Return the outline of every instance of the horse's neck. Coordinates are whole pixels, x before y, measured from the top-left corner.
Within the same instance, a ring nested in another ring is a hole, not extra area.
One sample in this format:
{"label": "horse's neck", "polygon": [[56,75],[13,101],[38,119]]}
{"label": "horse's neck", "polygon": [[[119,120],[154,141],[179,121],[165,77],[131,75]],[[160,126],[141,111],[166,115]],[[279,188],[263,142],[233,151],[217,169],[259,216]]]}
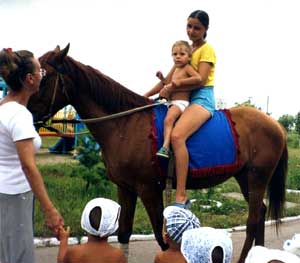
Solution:
{"label": "horse's neck", "polygon": [[[128,110],[148,104],[149,100],[127,89],[120,84],[96,70],[88,66],[83,65],[71,59],[72,60],[68,60],[68,70],[74,82],[74,89],[72,98],[73,102],[72,103],[79,115],[82,119],[97,118]],[[143,118],[142,119],[138,113],[136,114],[127,116],[99,123],[95,122],[87,125],[89,129],[99,143],[109,148],[113,144],[114,147],[119,144],[121,140],[129,134],[129,137],[136,136],[134,131],[140,126],[146,126],[145,123],[149,123],[150,114],[146,114],[147,117]]]}
{"label": "horse's neck", "polygon": [[[72,78],[76,87],[74,93],[77,98],[77,93],[81,93],[81,95],[85,96],[87,100],[94,102],[93,104],[97,104],[102,110],[103,113],[111,114],[114,113],[127,110],[144,105],[149,103],[148,99],[133,92],[107,76],[103,74],[99,71],[89,66],[84,65],[70,58],[68,61],[70,74],[72,75]],[[92,107],[90,106],[87,108],[92,109]]]}

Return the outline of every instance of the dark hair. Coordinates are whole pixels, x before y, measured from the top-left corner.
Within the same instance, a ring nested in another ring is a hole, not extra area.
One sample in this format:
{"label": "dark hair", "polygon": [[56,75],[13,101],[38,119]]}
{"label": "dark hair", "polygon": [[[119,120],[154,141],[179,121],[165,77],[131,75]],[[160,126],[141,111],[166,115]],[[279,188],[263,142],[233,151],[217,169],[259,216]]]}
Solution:
{"label": "dark hair", "polygon": [[100,207],[98,206],[96,207],[94,207],[91,211],[89,215],[89,217],[90,223],[93,228],[98,231],[100,224],[102,213],[102,211]]}
{"label": "dark hair", "polygon": [[[208,14],[204,11],[200,10],[195,10],[197,11],[194,11],[190,14],[188,18],[194,18],[198,19],[201,24],[207,29],[208,29],[209,25],[209,18]],[[206,38],[207,34],[205,32],[204,38]]]}
{"label": "dark hair", "polygon": [[14,91],[19,91],[22,87],[27,73],[33,73],[35,69],[35,65],[33,63],[32,58],[35,56],[31,52],[24,50],[14,52],[9,49],[3,49],[0,53],[0,76],[2,76],[9,88]]}

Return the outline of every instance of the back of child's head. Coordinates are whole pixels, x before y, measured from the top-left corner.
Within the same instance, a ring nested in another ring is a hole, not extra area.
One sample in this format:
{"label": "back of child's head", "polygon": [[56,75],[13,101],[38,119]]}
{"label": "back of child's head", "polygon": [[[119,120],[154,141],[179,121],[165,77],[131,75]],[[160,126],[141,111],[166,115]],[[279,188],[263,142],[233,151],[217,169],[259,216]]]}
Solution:
{"label": "back of child's head", "polygon": [[173,49],[176,47],[180,47],[184,49],[188,54],[190,56],[192,56],[192,49],[190,45],[187,41],[182,40],[178,40],[180,41],[176,41],[173,45],[172,47],[172,51],[173,53]]}
{"label": "back of child's head", "polygon": [[224,252],[222,248],[223,247],[218,246],[214,248],[211,253],[212,263],[223,263],[224,257]]}
{"label": "back of child's head", "polygon": [[89,215],[89,218],[91,226],[95,229],[99,229],[101,219],[102,211],[100,207],[94,207],[91,211]]}
{"label": "back of child's head", "polygon": [[119,225],[118,223],[120,212],[120,208],[119,204],[109,199],[103,198],[95,198],[88,202],[85,207],[82,213],[81,222],[81,226],[88,234],[99,237],[107,237],[112,234],[117,230]]}
{"label": "back of child's head", "polygon": [[224,263],[230,263],[232,255],[232,241],[228,233],[224,230],[216,229],[208,227],[200,227],[202,228],[191,229],[183,233],[181,247],[181,251],[183,255],[188,263]]}
{"label": "back of child's head", "polygon": [[165,229],[168,235],[175,243],[180,244],[182,237],[182,235],[186,230],[191,229],[198,228],[200,227],[200,223],[198,218],[190,211],[186,209],[181,208],[174,206],[169,206],[165,208],[163,213],[165,221]]}

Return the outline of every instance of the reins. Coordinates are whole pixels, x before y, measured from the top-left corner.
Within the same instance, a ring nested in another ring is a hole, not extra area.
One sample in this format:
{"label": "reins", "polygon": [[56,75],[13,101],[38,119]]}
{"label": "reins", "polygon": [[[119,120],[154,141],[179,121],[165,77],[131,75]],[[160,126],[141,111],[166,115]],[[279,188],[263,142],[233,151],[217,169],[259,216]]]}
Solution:
{"label": "reins", "polygon": [[[150,108],[163,104],[167,101],[163,100],[162,100],[161,101],[151,104],[135,108],[125,111],[106,116],[94,118],[85,119],[65,120],[67,119],[56,120],[52,120],[51,123],[74,123],[72,124],[81,123],[98,123],[122,117]],[[69,136],[72,135],[80,135],[89,133],[89,131],[80,132],[72,133],[66,133],[51,126],[46,124],[44,121],[36,121],[38,122],[34,122],[34,124],[54,132],[63,137],[67,135]]]}
{"label": "reins", "polygon": [[138,107],[125,111],[113,114],[107,116],[94,118],[84,119],[78,119],[79,122],[87,123],[100,122],[109,120],[121,117],[132,114],[136,112],[142,111],[146,109],[154,107],[166,103],[166,101],[167,100],[163,99],[155,103],[146,105],[144,106]]}
{"label": "reins", "polygon": [[[161,99],[156,102],[152,104],[145,105],[121,112],[120,112],[106,116],[98,117],[94,118],[82,119],[68,120],[64,119],[60,120],[52,120],[51,123],[98,123],[126,116],[134,113],[166,103],[166,99]],[[70,100],[68,95],[64,86],[64,81],[61,73],[58,73],[56,78],[54,90],[52,97],[48,115],[46,115],[45,119],[50,117],[52,115],[52,111],[55,100],[56,95],[59,81],[61,82],[63,91],[66,96],[67,96],[68,100]],[[45,121],[38,121],[33,123],[35,124],[33,125],[39,125],[37,126],[42,127],[54,132],[63,137],[65,135],[79,135],[89,133],[88,131],[83,132],[71,133],[66,133],[46,124]]]}

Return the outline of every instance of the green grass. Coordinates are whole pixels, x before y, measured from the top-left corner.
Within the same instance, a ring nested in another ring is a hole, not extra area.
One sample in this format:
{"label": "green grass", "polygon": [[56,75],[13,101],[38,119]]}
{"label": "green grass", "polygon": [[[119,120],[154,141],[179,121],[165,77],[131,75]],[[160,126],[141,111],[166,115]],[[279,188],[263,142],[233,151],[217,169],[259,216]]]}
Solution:
{"label": "green grass", "polygon": [[[67,162],[60,164],[56,164],[38,165],[41,171],[49,194],[55,205],[59,209],[65,220],[65,224],[71,226],[71,235],[80,237],[84,234],[80,226],[81,213],[86,203],[92,198],[99,197],[96,193],[95,188],[100,187],[99,185],[93,185],[89,191],[85,191],[86,182],[78,175],[79,166],[78,162]],[[240,193],[239,187],[235,180],[232,178],[224,183],[213,188],[209,191],[205,190],[190,190],[188,194],[191,198],[204,199],[212,199],[221,201],[224,204],[220,208],[214,207],[210,210],[203,209],[200,205],[193,205],[192,210],[199,218],[202,225],[220,228],[228,228],[241,225],[245,225],[248,211],[247,205],[245,201],[224,197],[221,193],[236,192]],[[288,188],[296,189],[300,189],[300,185],[296,184],[300,181],[300,149],[289,149],[289,163]],[[138,199],[134,222],[134,227],[133,232],[137,234],[147,234],[152,233],[151,225],[147,214],[143,205],[139,199]],[[35,236],[50,236],[51,234],[44,225],[44,219],[37,201],[35,207]],[[103,196],[117,201],[117,190],[114,184],[108,183],[109,190]],[[289,193],[287,196],[287,201],[300,204],[300,195]],[[294,216],[300,214],[300,207],[290,208],[286,210],[286,216]]]}

